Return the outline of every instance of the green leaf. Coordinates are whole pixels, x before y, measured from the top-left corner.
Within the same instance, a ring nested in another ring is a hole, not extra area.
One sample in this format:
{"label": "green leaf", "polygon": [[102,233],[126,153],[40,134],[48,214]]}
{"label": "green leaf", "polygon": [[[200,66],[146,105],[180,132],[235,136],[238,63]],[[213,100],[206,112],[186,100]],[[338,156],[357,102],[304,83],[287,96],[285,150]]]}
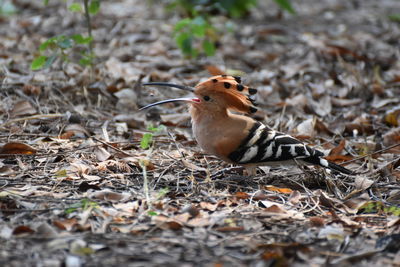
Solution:
{"label": "green leaf", "polygon": [[165,197],[169,192],[170,191],[168,187],[167,187],[160,189],[158,193],[157,194],[157,199],[161,199]]}
{"label": "green leaf", "polygon": [[89,5],[89,13],[93,15],[97,14],[99,12],[100,8],[100,1],[98,0],[92,0]]}
{"label": "green leaf", "polygon": [[191,19],[190,18],[186,18],[184,19],[183,19],[176,23],[175,28],[174,26],[174,30],[177,32],[180,31],[184,28],[188,26],[191,22]]}
{"label": "green leaf", "polygon": [[77,2],[73,3],[68,7],[69,12],[70,11],[73,12],[82,12],[83,8],[82,10],[82,5],[79,3],[75,3]]}
{"label": "green leaf", "polygon": [[191,56],[193,54],[192,49],[192,37],[187,33],[180,33],[176,38],[176,42],[178,46],[182,51],[185,55]]}
{"label": "green leaf", "polygon": [[193,35],[200,37],[203,37],[205,34],[206,29],[208,26],[204,18],[200,16],[198,16],[193,20],[191,24],[191,28]]}
{"label": "green leaf", "polygon": [[71,48],[73,44],[71,39],[67,37],[63,36],[61,37],[63,38],[59,38],[58,42],[57,40],[57,45],[62,49],[66,49]]}
{"label": "green leaf", "polygon": [[56,53],[54,54],[47,58],[47,59],[45,63],[43,68],[48,68],[53,64],[56,59],[58,55]]}
{"label": "green leaf", "polygon": [[92,42],[93,38],[94,37],[84,37],[80,34],[76,34],[72,36],[71,35],[71,39],[77,44],[88,44]]}
{"label": "green leaf", "polygon": [[84,57],[79,60],[79,64],[83,66],[88,66],[92,65],[93,61],[92,58],[88,57]]}
{"label": "green leaf", "polygon": [[388,16],[390,20],[391,20],[395,22],[400,22],[400,14],[392,14]]}
{"label": "green leaf", "polygon": [[77,210],[77,208],[69,208],[65,209],[65,211],[66,214],[71,214],[73,212]]}
{"label": "green leaf", "polygon": [[43,0],[43,4],[46,5],[48,5],[49,1],[50,0]]}
{"label": "green leaf", "polygon": [[95,57],[94,53],[90,53],[87,51],[85,51],[81,53],[82,57],[79,61],[79,65],[80,64],[84,66],[89,66],[93,64],[93,61]]}
{"label": "green leaf", "polygon": [[154,216],[158,215],[158,213],[154,211],[150,210],[147,212],[149,216]]}
{"label": "green leaf", "polygon": [[39,51],[42,52],[48,48],[48,46],[55,44],[56,40],[61,36],[56,36],[49,38],[49,39],[42,43],[39,47]]}
{"label": "green leaf", "polygon": [[145,133],[142,138],[140,144],[141,148],[144,149],[148,149],[151,145],[153,137],[153,134],[151,133]]}
{"label": "green leaf", "polygon": [[42,55],[43,56],[39,56],[34,59],[31,64],[31,70],[37,70],[42,69],[45,64],[45,63],[47,59],[47,57]]}
{"label": "green leaf", "polygon": [[203,49],[207,56],[213,56],[215,53],[215,45],[213,43],[206,39],[207,40],[204,40],[202,45],[203,47]]}
{"label": "green leaf", "polygon": [[62,178],[67,177],[67,173],[66,169],[62,169],[60,170],[55,173],[55,177],[58,178]]}
{"label": "green leaf", "polygon": [[294,14],[296,13],[289,0],[274,0],[279,6],[281,8],[284,10],[288,11],[289,13]]}
{"label": "green leaf", "polygon": [[165,126],[161,124],[162,125],[160,125],[157,127],[155,127],[151,125],[148,126],[147,129],[148,130],[154,133],[157,133],[162,131],[166,129],[166,127]]}

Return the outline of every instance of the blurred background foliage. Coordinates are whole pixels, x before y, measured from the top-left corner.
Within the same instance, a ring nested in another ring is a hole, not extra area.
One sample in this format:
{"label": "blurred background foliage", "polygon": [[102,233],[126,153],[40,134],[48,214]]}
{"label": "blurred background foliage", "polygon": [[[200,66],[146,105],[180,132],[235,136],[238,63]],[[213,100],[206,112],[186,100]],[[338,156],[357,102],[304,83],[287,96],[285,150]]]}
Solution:
{"label": "blurred background foliage", "polygon": [[[175,26],[174,35],[176,43],[186,57],[193,58],[202,55],[211,56],[215,54],[220,33],[224,32],[228,32],[232,30],[233,20],[243,17],[249,14],[251,9],[257,7],[258,0],[223,0],[219,1],[215,0],[170,0],[166,7],[170,11],[178,12],[182,18]],[[289,0],[273,0],[281,9],[294,15],[295,12]],[[215,17],[220,17],[222,16],[226,18],[224,26],[216,26]]]}

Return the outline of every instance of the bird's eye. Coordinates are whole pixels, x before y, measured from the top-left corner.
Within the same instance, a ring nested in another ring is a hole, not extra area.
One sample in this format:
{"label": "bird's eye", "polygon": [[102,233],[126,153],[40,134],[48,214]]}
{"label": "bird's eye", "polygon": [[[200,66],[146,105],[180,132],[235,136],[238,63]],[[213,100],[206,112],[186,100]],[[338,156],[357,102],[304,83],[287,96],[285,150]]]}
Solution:
{"label": "bird's eye", "polygon": [[202,98],[206,101],[209,101],[210,99],[210,97],[206,95],[207,96],[205,96]]}

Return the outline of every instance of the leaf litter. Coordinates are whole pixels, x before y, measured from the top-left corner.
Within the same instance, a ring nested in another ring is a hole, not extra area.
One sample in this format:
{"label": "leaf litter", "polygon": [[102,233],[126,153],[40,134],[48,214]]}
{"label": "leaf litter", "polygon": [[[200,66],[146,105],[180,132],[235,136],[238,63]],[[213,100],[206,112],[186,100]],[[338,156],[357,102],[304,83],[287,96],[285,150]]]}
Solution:
{"label": "leaf litter", "polygon": [[[172,19],[158,9],[148,8],[144,1],[105,3],[102,7],[103,16],[94,17],[97,54],[101,56],[92,73],[73,63],[58,69],[32,73],[28,69],[38,43],[56,30],[63,31],[70,27],[82,32],[81,25],[74,23],[75,18],[58,3],[45,7],[33,2],[21,4],[21,14],[1,19],[2,47],[0,81],[0,237],[2,244],[0,262],[2,266],[36,265],[97,266],[113,265],[154,266],[163,264],[195,266],[324,265],[396,265],[399,258],[400,175],[399,86],[400,69],[398,55],[400,25],[384,17],[390,12],[399,11],[389,1],[364,1],[361,8],[338,1],[310,1],[297,7],[298,16],[280,19],[275,8],[253,10],[249,20],[237,22],[242,31],[224,35],[219,50],[223,59],[213,58],[188,61],[182,58],[171,39]],[[261,109],[254,116],[274,128],[294,135],[326,152],[329,159],[359,172],[356,177],[345,177],[314,168],[260,168],[253,178],[246,177],[240,167],[230,171],[230,165],[200,151],[190,132],[190,119],[183,105],[160,106],[146,112],[138,112],[136,108],[158,100],[184,96],[180,91],[140,87],[140,82],[161,81],[192,85],[209,75],[224,74],[242,74],[246,82],[259,89],[258,103]],[[167,126],[166,130],[157,132],[150,130],[161,124]],[[46,12],[63,13],[58,17],[45,15]],[[332,24],[332,18],[342,21],[340,25]]]}

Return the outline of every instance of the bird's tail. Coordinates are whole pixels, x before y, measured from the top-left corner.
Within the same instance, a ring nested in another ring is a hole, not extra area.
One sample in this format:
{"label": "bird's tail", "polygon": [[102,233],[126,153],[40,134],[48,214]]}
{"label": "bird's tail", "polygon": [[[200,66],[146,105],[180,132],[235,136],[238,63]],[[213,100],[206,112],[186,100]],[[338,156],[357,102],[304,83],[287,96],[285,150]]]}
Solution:
{"label": "bird's tail", "polygon": [[351,175],[356,175],[356,172],[350,170],[344,167],[327,160],[321,157],[310,157],[303,160],[305,161],[312,164],[319,165],[323,167],[328,168],[332,170],[340,172],[344,174]]}
{"label": "bird's tail", "polygon": [[329,161],[328,162],[328,168],[333,170],[338,171],[345,174],[350,175],[356,175],[356,173],[355,172],[348,169],[344,167]]}

